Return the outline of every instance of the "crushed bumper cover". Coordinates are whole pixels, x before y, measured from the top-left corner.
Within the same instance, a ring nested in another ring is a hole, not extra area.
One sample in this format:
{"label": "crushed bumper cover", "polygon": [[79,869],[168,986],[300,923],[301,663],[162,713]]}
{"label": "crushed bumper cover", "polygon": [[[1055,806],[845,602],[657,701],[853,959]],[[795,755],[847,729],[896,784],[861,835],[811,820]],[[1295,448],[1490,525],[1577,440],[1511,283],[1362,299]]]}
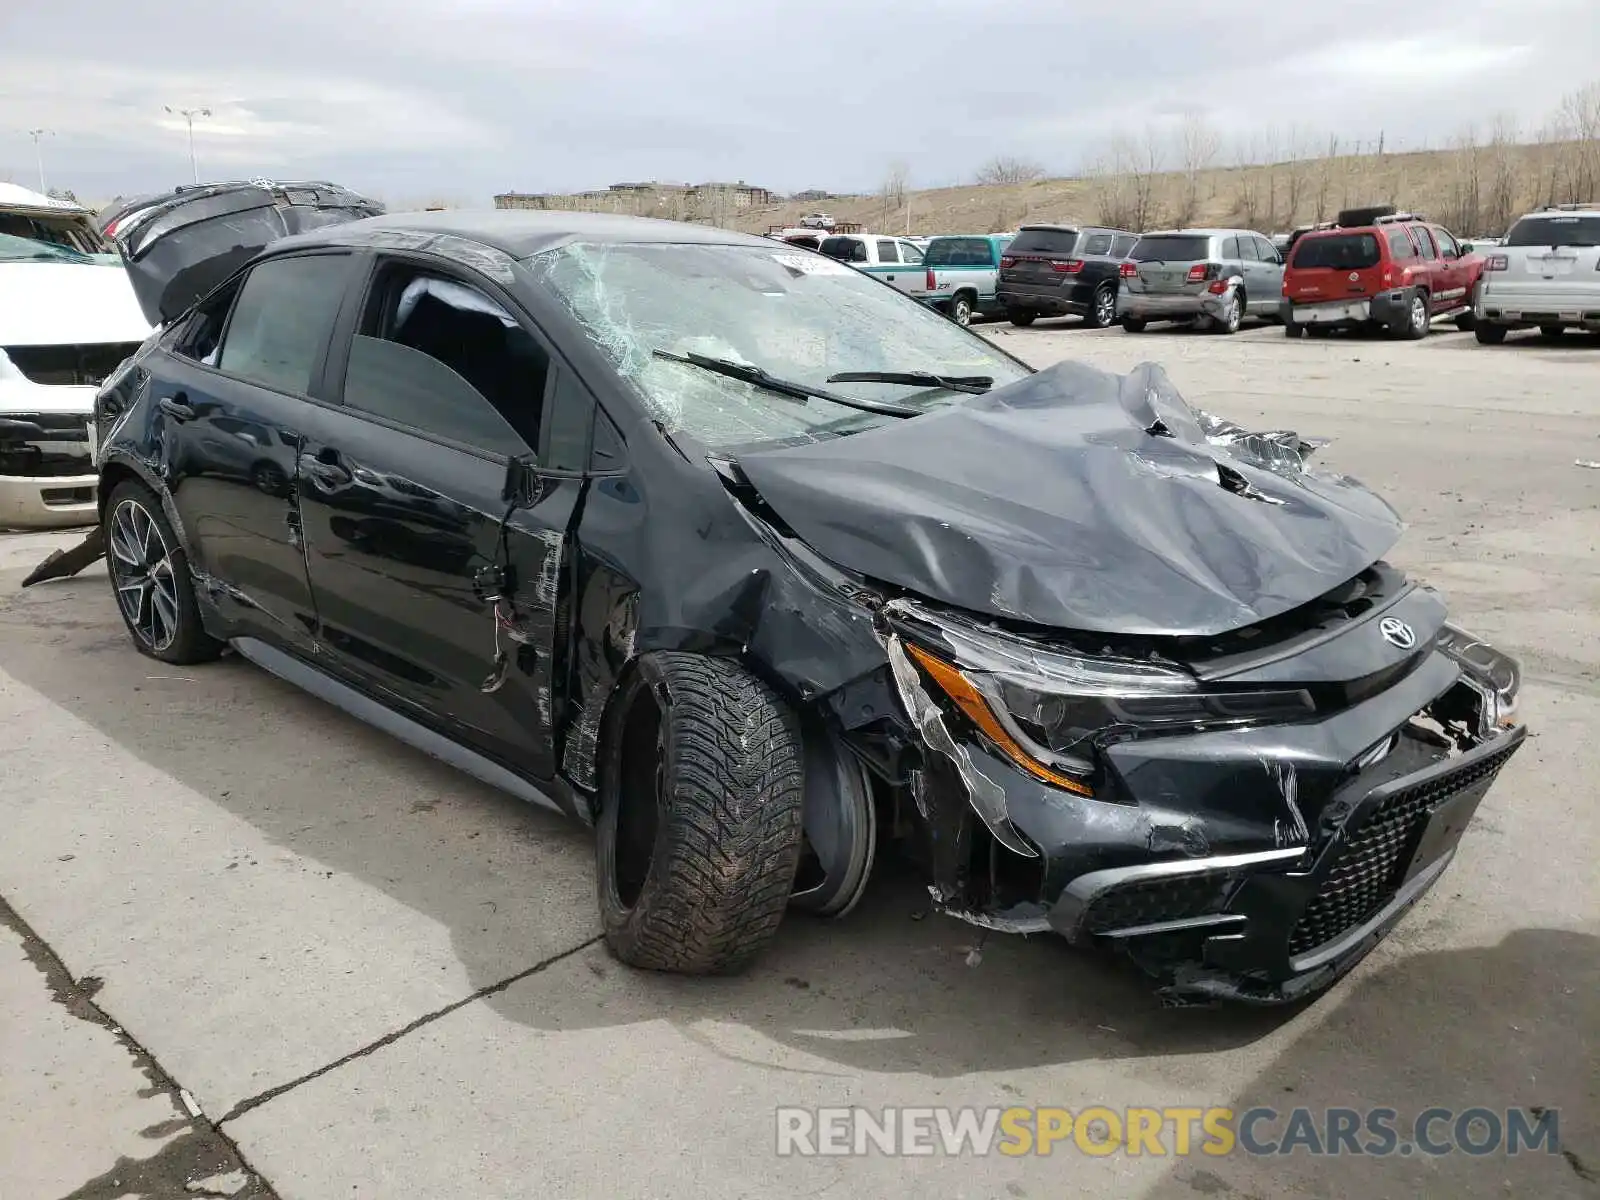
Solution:
{"label": "crushed bumper cover", "polygon": [[1214,294],[1208,291],[1197,294],[1164,295],[1160,294],[1123,292],[1119,294],[1117,312],[1118,318],[1127,317],[1148,320],[1166,320],[1202,316],[1218,319],[1222,317],[1227,302],[1232,293],[1232,289],[1221,294]]}

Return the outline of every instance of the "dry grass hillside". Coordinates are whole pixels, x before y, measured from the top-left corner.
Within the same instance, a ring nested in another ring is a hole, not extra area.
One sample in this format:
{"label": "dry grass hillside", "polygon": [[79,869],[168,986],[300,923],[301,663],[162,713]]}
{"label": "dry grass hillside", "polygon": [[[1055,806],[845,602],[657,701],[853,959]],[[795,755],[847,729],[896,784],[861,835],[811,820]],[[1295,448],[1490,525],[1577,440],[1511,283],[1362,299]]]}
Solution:
{"label": "dry grass hillside", "polygon": [[1495,143],[1445,151],[1307,158],[1255,166],[1184,171],[1140,171],[1134,154],[1117,169],[1104,170],[1087,177],[908,191],[891,186],[878,195],[789,203],[739,212],[729,223],[752,233],[795,222],[806,213],[819,210],[877,231],[929,234],[1005,231],[1030,222],[1095,222],[1138,230],[1183,225],[1239,225],[1271,233],[1334,216],[1340,208],[1386,202],[1421,211],[1465,236],[1497,236],[1519,214],[1542,203],[1600,199],[1600,140],[1584,139],[1540,144]]}

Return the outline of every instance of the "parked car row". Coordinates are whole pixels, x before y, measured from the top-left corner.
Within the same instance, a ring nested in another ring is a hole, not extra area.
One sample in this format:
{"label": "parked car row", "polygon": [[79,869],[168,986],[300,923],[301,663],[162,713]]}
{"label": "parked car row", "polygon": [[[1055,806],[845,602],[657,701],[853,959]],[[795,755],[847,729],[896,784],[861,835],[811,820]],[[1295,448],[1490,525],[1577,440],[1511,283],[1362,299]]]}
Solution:
{"label": "parked car row", "polygon": [[814,248],[944,312],[962,326],[977,318],[1003,317],[1022,327],[1046,317],[1077,316],[1089,327],[1142,332],[1154,321],[1190,324],[1231,335],[1249,316],[1281,323],[1287,337],[1322,337],[1341,330],[1368,330],[1411,339],[1426,337],[1435,323],[1452,319],[1461,330],[1477,328],[1479,341],[1496,345],[1513,329],[1536,328],[1549,337],[1571,328],[1600,329],[1600,207],[1568,205],[1527,215],[1504,238],[1482,246],[1459,239],[1440,223],[1386,206],[1346,210],[1335,220],[1275,237],[1243,228],[1190,228],[1144,232],[1060,224],[1027,224],[1014,233],[946,235],[923,239],[858,232],[821,237]]}

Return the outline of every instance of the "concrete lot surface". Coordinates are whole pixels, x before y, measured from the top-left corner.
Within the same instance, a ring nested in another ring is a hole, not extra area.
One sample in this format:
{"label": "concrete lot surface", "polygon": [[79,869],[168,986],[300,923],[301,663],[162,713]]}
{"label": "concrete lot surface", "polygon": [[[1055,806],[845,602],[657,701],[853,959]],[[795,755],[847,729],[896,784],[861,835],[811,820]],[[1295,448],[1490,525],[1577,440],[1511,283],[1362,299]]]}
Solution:
{"label": "concrete lot surface", "polygon": [[[1600,1195],[1600,752],[1600,472],[1574,463],[1600,458],[1600,340],[1485,348],[1454,332],[1417,343],[1341,339],[1289,342],[1270,326],[1227,338],[1188,333],[1095,333],[1048,321],[1028,330],[986,327],[1000,345],[1039,365],[1070,355],[1117,369],[1156,359],[1191,400],[1234,418],[1334,438],[1320,456],[1383,492],[1413,522],[1395,559],[1450,595],[1457,618],[1523,658],[1531,741],[1500,778],[1444,880],[1355,974],[1301,1011],[1162,1010],[1134,977],[1051,939],[992,936],[928,915],[916,878],[886,862],[861,908],[835,925],[791,916],[770,953],[745,977],[701,981],[623,969],[598,945],[590,842],[585,831],[484,788],[232,658],[201,668],[166,668],[132,652],[101,569],[21,593],[16,583],[59,536],[0,537],[0,898],[0,1111],[0,1200],[278,1194],[286,1200],[517,1197],[1154,1197],[1579,1197]],[[1373,1157],[1086,1156],[1068,1144],[1049,1157],[778,1157],[775,1107],[847,1105],[1386,1106],[1398,1109],[1534,1106],[1558,1110],[1562,1153]]]}

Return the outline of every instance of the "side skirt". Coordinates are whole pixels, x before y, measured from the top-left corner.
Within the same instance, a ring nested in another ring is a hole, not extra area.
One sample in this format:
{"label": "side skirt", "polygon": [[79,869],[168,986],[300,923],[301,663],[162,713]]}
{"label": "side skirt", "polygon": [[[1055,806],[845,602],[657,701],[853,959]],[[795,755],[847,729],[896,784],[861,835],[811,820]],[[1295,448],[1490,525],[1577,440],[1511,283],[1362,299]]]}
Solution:
{"label": "side skirt", "polygon": [[230,644],[243,657],[264,670],[338,708],[352,716],[485,783],[528,802],[568,816],[582,814],[577,803],[565,804],[529,781],[486,758],[260,640],[246,637],[234,639]]}

